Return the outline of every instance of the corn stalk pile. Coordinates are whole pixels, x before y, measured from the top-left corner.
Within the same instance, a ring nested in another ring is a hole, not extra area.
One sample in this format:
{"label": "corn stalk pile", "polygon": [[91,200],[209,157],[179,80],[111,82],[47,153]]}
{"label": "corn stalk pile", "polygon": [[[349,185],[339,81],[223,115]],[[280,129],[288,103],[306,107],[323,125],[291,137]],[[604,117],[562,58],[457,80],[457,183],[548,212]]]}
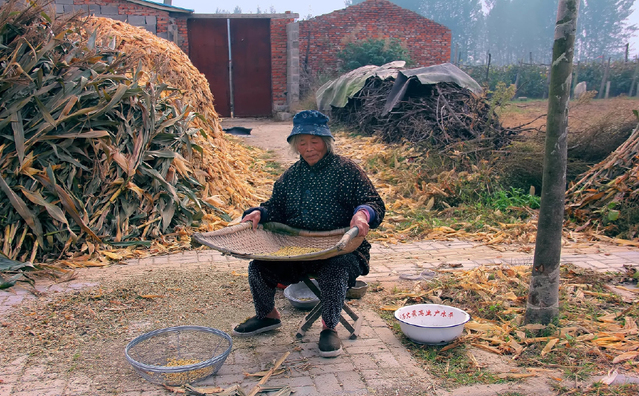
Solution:
{"label": "corn stalk pile", "polygon": [[[466,310],[474,319],[465,325],[465,333],[460,339],[442,349],[440,353],[458,346],[464,343],[499,355],[508,355],[524,364],[543,365],[539,360],[546,358],[582,362],[589,358],[597,361],[600,368],[624,362],[624,369],[637,371],[639,360],[639,329],[637,325],[637,291],[618,285],[609,287],[609,283],[618,283],[624,280],[625,274],[607,275],[570,266],[562,266],[560,289],[561,315],[558,325],[523,324],[531,272],[530,266],[495,266],[481,267],[466,271],[454,270],[439,270],[439,274],[431,281],[414,283],[413,290],[400,291],[388,296],[387,304],[380,308],[385,311],[393,311],[403,306],[418,303],[448,304]],[[634,297],[622,298],[610,288],[619,289]]]}
{"label": "corn stalk pile", "polygon": [[[175,43],[162,39],[143,29],[108,18],[89,17],[86,22],[88,31],[97,30],[99,36],[105,45],[113,45],[116,50],[127,54],[142,64],[142,71],[152,71],[159,81],[179,90],[183,97],[182,101],[202,117],[193,118],[193,126],[202,129],[206,134],[198,134],[192,138],[201,149],[203,154],[190,164],[194,177],[203,187],[201,195],[206,202],[222,209],[234,218],[241,215],[244,209],[266,199],[272,185],[272,177],[268,176],[259,166],[255,166],[255,153],[249,151],[235,140],[223,133],[214,105],[214,99],[205,76],[197,70],[188,57]],[[226,225],[228,220],[213,212],[204,216],[208,222],[202,224],[209,231]],[[148,72],[140,76],[140,81],[146,81],[151,76]]]}
{"label": "corn stalk pile", "polygon": [[419,163],[424,153],[414,146],[406,144],[390,147],[373,137],[362,137],[354,138],[345,134],[336,134],[336,143],[339,153],[358,160],[362,165],[387,206],[385,221],[376,229],[371,231],[369,240],[384,244],[394,244],[413,239],[449,240],[460,239],[482,242],[497,249],[502,249],[497,245],[505,243],[526,245],[536,242],[536,219],[513,223],[506,221],[492,227],[486,223],[481,231],[468,232],[464,229],[470,225],[457,221],[454,228],[444,225],[434,226],[423,220],[423,212],[429,212],[441,219],[451,215],[460,186],[472,184],[483,190],[487,190],[496,176],[490,163],[482,160],[476,165],[470,166],[470,171],[460,171],[453,169],[436,173],[427,166]]}
{"label": "corn stalk pile", "polygon": [[[86,31],[75,19],[53,20],[46,15],[46,4],[31,3],[25,7],[12,0],[0,8],[0,56],[2,60],[0,87],[3,102],[0,113],[0,191],[0,227],[4,232],[0,239],[2,250],[7,257],[24,261],[55,259],[82,251],[86,260],[105,243],[119,248],[151,245],[150,240],[185,226],[198,225],[203,218],[225,224],[232,219],[220,206],[232,207],[233,203],[254,198],[250,191],[234,191],[235,183],[220,183],[234,177],[231,165],[193,169],[190,163],[218,164],[233,153],[218,155],[226,146],[216,147],[214,143],[221,140],[216,115],[211,105],[207,115],[213,117],[213,125],[203,116],[193,111],[187,99],[159,80],[156,74],[145,71],[141,62],[132,70],[132,56],[116,50],[114,38],[104,47],[96,31]],[[212,187],[226,192],[223,197],[213,195]],[[197,129],[195,121],[209,128]]]}
{"label": "corn stalk pile", "polygon": [[571,186],[567,192],[567,204],[566,208],[567,214],[581,222],[580,230],[590,226],[599,225],[607,225],[612,226],[619,216],[619,210],[630,205],[639,205],[639,126],[632,133],[629,138],[605,159],[583,174],[576,183]]}
{"label": "corn stalk pile", "polygon": [[426,143],[434,147],[453,149],[456,143],[471,141],[490,148],[500,148],[509,142],[509,137],[517,132],[502,127],[497,116],[483,97],[478,97],[469,90],[450,83],[440,83],[432,85],[423,85],[413,84],[399,105],[384,116],[383,108],[395,81],[389,80],[382,81],[378,78],[370,78],[360,92],[353,97],[344,108],[333,108],[331,112],[335,120],[369,135],[373,135],[388,143],[407,141],[414,143]]}

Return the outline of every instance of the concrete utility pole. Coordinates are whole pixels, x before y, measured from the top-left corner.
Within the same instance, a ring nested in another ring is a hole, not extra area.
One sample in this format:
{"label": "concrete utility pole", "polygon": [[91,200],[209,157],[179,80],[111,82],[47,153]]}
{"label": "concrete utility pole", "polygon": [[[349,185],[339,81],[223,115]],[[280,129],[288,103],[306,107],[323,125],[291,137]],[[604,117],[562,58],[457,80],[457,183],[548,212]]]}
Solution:
{"label": "concrete utility pole", "polygon": [[531,281],[528,297],[525,318],[525,323],[535,323],[548,324],[559,314],[558,295],[562,232],[565,202],[567,151],[568,113],[577,18],[580,0],[559,0],[557,20],[555,28],[549,95],[541,201]]}

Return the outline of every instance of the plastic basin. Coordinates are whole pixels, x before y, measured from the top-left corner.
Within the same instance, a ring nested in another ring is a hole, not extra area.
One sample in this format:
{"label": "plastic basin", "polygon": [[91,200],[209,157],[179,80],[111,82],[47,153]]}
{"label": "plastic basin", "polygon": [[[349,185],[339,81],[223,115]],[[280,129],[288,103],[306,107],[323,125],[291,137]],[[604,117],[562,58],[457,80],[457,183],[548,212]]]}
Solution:
{"label": "plastic basin", "polygon": [[[304,282],[300,282],[295,284],[290,285],[284,289],[284,295],[291,303],[295,308],[307,310],[312,308],[319,303],[319,299],[308,287]],[[310,280],[317,286],[319,285],[315,279]]]}

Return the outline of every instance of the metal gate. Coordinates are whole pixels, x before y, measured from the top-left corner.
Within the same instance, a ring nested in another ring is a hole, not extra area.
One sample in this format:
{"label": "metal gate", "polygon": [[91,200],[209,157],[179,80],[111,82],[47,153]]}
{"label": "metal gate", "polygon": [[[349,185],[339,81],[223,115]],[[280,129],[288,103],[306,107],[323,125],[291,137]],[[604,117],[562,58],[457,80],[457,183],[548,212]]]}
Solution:
{"label": "metal gate", "polygon": [[243,117],[272,116],[270,20],[265,18],[256,19],[252,18],[193,18],[188,20],[189,55],[192,62],[206,77],[215,100],[214,105],[217,112],[223,117],[236,116]]}

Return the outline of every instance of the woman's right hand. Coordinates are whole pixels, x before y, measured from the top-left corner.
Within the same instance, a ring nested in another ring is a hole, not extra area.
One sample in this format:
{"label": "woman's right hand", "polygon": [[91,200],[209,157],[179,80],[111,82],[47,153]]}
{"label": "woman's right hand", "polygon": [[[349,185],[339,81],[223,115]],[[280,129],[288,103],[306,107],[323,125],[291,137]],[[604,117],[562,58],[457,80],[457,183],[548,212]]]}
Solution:
{"label": "woman's right hand", "polygon": [[260,210],[254,210],[254,211],[245,216],[241,221],[241,223],[250,221],[253,223],[253,227],[252,227],[254,230],[257,229],[259,223],[261,218],[261,214]]}

